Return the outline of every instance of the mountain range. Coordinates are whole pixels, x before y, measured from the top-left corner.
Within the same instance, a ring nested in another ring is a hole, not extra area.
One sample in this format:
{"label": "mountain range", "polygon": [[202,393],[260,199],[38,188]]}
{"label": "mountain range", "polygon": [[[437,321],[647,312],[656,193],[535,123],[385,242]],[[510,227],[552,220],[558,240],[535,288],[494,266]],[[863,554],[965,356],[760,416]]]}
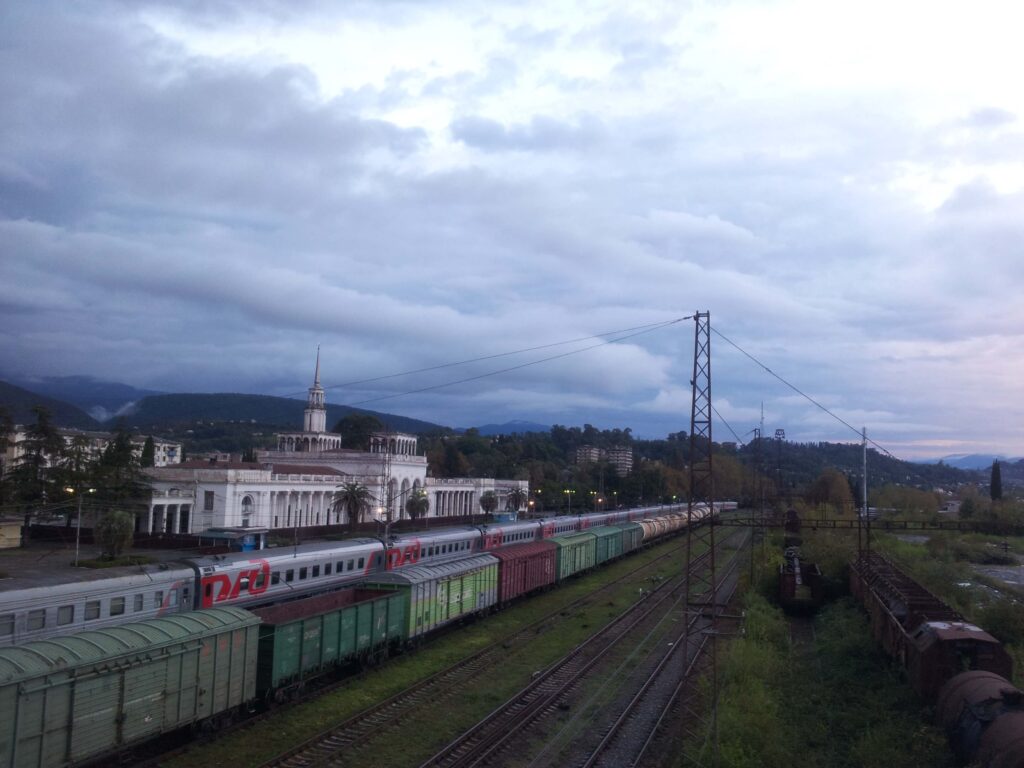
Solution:
{"label": "mountain range", "polygon": [[[32,423],[35,419],[30,409],[35,405],[46,406],[58,426],[82,429],[108,429],[115,421],[144,432],[178,431],[189,424],[219,422],[251,423],[295,430],[301,427],[306,401],[272,396],[232,393],[199,394],[195,393],[163,393],[85,376],[64,376],[19,380],[17,385],[0,381],[0,406],[6,407],[15,423]],[[390,429],[415,434],[448,431],[448,427],[412,418],[327,403],[327,423],[329,428],[349,413],[357,412],[375,416]],[[523,421],[515,421],[505,424],[490,424],[477,428],[481,435],[509,434],[551,430],[549,426]]]}

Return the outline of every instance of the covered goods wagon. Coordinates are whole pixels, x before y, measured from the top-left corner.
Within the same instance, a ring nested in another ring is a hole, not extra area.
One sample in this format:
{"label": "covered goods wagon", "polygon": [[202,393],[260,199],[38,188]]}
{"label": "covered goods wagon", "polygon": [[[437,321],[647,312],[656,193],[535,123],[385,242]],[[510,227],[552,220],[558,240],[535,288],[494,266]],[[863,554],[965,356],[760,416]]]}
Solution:
{"label": "covered goods wagon", "polygon": [[643,542],[644,530],[640,524],[633,522],[619,524],[617,527],[622,529],[623,553],[627,553],[635,550],[639,548]]}
{"label": "covered goods wagon", "polygon": [[556,536],[549,540],[558,547],[558,558],[557,562],[558,574],[557,579],[561,581],[583,571],[593,568],[596,563],[596,536],[589,532]]}
{"label": "covered goods wagon", "polygon": [[252,612],[263,621],[259,633],[259,658],[256,689],[263,694],[280,691],[292,683],[302,681],[330,668],[364,657],[385,653],[389,647],[402,644],[407,637],[407,593],[389,590],[385,591],[353,588],[258,609]]}
{"label": "covered goods wagon", "polygon": [[411,567],[376,575],[362,584],[369,589],[400,591],[407,596],[406,621],[408,639],[414,639],[434,629],[468,615],[486,610],[497,603],[498,583],[498,559],[489,553],[455,561]]}
{"label": "covered goods wagon", "polygon": [[512,546],[497,550],[492,553],[500,561],[499,572],[498,601],[503,603],[533,591],[556,583],[558,546],[550,541],[541,541]]}
{"label": "covered goods wagon", "polygon": [[598,565],[618,557],[622,555],[623,550],[622,539],[622,530],[615,526],[602,526],[589,529],[589,532],[596,536],[595,547],[595,558]]}
{"label": "covered goods wagon", "polygon": [[0,732],[0,766],[15,768],[45,768],[87,761],[208,718],[227,715],[255,697],[259,618],[239,608],[219,608],[177,615],[54,638],[0,650]]}

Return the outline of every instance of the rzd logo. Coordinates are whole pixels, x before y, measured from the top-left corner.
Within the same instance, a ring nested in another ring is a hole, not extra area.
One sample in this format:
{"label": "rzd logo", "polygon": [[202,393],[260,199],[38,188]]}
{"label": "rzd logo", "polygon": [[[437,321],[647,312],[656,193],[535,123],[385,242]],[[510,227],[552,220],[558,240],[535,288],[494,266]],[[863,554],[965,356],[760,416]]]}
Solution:
{"label": "rzd logo", "polygon": [[259,559],[248,561],[256,567],[240,571],[235,575],[234,582],[229,574],[219,574],[203,577],[201,583],[202,604],[204,608],[213,607],[215,603],[221,603],[239,598],[240,594],[244,589],[251,595],[259,595],[266,591],[270,582],[270,566],[266,560]]}

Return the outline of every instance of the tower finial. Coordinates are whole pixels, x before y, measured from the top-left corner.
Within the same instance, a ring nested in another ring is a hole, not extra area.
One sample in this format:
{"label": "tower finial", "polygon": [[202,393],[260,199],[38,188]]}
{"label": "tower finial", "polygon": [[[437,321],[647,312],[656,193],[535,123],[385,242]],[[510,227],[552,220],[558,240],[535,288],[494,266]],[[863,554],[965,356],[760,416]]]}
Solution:
{"label": "tower finial", "polygon": [[316,364],[314,382],[315,387],[320,387],[319,374],[319,367],[320,347],[319,343],[317,347]]}

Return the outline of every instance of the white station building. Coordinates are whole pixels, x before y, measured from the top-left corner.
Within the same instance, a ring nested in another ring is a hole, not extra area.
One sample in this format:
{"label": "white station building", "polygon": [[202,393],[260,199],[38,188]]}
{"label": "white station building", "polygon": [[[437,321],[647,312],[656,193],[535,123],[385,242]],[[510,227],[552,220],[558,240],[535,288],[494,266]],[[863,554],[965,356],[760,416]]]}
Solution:
{"label": "white station building", "polygon": [[324,390],[320,385],[318,352],[314,381],[309,393],[301,432],[279,433],[276,450],[258,452],[255,462],[187,461],[177,465],[147,470],[153,489],[148,511],[137,516],[136,532],[197,534],[212,528],[259,528],[291,530],[304,527],[348,524],[348,515],[331,503],[340,485],[356,481],[367,487],[375,499],[372,518],[394,521],[405,519],[405,501],[413,490],[424,489],[430,502],[427,518],[440,518],[481,513],[479,498],[487,490],[497,493],[500,509],[505,509],[508,493],[516,487],[528,492],[528,482],[482,478],[439,479],[427,477],[427,457],[418,454],[416,435],[389,432],[372,435],[365,451],[341,448],[341,435],[327,432]]}

